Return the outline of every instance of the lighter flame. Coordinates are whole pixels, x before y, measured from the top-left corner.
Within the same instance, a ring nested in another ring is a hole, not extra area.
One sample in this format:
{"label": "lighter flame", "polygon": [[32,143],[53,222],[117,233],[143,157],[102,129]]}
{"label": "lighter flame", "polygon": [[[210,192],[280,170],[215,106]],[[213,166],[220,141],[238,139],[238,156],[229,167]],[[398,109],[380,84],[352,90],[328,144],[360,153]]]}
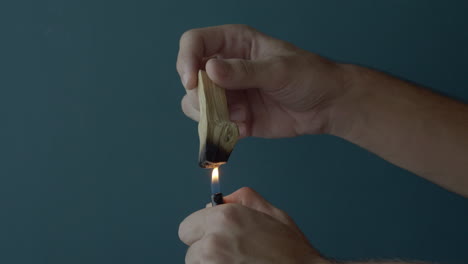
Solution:
{"label": "lighter flame", "polygon": [[218,167],[217,167],[213,169],[212,172],[212,183],[218,183],[219,181],[219,172]]}

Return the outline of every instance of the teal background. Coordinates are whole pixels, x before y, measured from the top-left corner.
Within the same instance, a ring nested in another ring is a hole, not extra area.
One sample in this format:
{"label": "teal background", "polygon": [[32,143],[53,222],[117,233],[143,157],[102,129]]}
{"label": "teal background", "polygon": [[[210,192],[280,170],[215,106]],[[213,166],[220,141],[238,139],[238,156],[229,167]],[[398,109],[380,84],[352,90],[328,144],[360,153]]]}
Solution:
{"label": "teal background", "polygon": [[[458,1],[228,1],[123,1],[7,0],[0,3],[0,238],[0,263],[183,263],[186,248],[177,238],[178,225],[188,214],[203,207],[209,198],[209,173],[197,167],[198,142],[196,124],[185,117],[179,108],[184,92],[175,69],[178,40],[183,32],[191,28],[230,23],[244,23],[306,49],[337,60],[370,66],[424,85],[442,93],[468,101],[467,61],[468,57],[468,4]],[[221,178],[224,192],[229,193],[244,185],[253,187],[279,207],[289,212],[316,247],[328,256],[340,259],[414,259],[447,263],[466,263],[468,259],[468,200],[448,192],[345,141],[329,136],[307,136],[282,140],[246,139],[239,143],[228,165],[222,168]]]}

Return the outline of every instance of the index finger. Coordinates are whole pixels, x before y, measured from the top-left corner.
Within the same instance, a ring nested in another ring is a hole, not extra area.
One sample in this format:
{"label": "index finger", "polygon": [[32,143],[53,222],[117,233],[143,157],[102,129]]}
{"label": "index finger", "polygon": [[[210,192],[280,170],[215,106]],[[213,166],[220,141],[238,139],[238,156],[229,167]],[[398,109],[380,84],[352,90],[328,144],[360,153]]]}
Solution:
{"label": "index finger", "polygon": [[180,40],[180,44],[177,62],[177,70],[183,82],[186,89],[192,89],[196,87],[197,83],[197,71],[202,68],[203,59],[217,55],[221,57],[250,59],[255,35],[256,31],[249,27],[244,25],[224,25],[219,26],[196,29],[189,30],[183,34]]}

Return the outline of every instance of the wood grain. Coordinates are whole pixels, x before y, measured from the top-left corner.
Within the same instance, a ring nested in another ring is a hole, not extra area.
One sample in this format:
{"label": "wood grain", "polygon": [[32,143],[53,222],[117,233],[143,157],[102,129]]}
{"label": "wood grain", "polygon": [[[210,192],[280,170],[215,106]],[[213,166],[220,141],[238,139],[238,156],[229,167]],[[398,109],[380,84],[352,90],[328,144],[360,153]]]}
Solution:
{"label": "wood grain", "polygon": [[205,71],[200,70],[198,76],[198,93],[200,108],[200,117],[198,129],[200,142],[199,157],[199,166],[203,168],[211,168],[218,167],[227,162],[230,155],[239,137],[239,133],[237,125],[230,121],[228,107],[224,89],[218,86],[210,79]]}

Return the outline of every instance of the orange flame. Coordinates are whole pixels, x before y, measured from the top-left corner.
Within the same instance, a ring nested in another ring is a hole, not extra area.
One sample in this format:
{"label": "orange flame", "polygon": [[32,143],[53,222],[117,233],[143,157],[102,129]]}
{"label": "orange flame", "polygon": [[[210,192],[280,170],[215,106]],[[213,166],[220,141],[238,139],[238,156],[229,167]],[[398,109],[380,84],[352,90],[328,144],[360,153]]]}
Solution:
{"label": "orange flame", "polygon": [[213,169],[212,172],[212,183],[218,183],[219,181],[219,172],[218,167],[217,167]]}

